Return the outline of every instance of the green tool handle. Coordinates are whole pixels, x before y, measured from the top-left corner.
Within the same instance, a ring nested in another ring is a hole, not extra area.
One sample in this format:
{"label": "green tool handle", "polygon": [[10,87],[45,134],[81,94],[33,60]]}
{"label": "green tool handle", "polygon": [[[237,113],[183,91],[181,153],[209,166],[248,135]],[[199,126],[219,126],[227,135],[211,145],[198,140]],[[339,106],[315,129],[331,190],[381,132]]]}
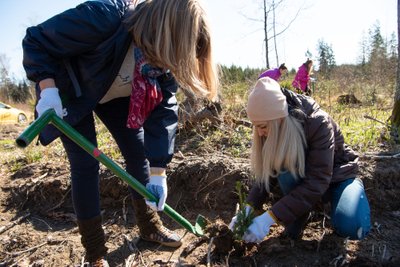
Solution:
{"label": "green tool handle", "polygon": [[[114,162],[74,129],[67,123],[57,116],[54,109],[48,110],[40,117],[31,124],[16,140],[17,145],[20,147],[24,147],[28,146],[47,124],[51,123],[64,134],[100,162],[102,163],[116,175],[127,183],[140,194],[149,200],[154,202],[158,202],[158,199],[146,189],[143,185]],[[202,235],[193,225],[173,209],[169,205],[165,204],[164,212],[179,224],[192,233],[198,235]]]}

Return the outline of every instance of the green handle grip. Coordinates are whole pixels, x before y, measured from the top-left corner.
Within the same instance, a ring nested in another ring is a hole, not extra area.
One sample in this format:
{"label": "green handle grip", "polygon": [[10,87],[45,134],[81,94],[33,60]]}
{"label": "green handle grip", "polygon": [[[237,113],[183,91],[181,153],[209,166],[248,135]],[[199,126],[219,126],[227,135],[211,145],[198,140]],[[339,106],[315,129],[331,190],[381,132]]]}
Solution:
{"label": "green handle grip", "polygon": [[[20,147],[27,147],[32,141],[42,130],[47,124],[51,123],[59,130],[83,149],[108,168],[117,176],[127,183],[136,191],[144,197],[151,201],[158,202],[158,199],[152,194],[138,181],[103,153],[96,147],[90,143],[87,139],[80,134],[67,123],[57,116],[54,110],[50,109],[37,119],[26,129],[23,132],[16,140],[17,145]],[[194,226],[187,220],[167,204],[165,204],[164,212],[179,224],[192,233],[199,236],[203,235],[203,231],[198,225]]]}

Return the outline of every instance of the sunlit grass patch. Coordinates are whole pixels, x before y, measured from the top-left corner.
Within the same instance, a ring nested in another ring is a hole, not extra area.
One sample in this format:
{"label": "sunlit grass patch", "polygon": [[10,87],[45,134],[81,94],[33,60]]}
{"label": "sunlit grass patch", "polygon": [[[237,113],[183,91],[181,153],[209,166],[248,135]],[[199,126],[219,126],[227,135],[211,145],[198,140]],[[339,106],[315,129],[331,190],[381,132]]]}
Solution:
{"label": "sunlit grass patch", "polygon": [[104,154],[110,158],[110,159],[115,160],[122,158],[121,152],[120,151],[114,139],[111,134],[105,126],[98,120],[96,121],[96,125],[97,137],[98,147]]}
{"label": "sunlit grass patch", "polygon": [[[377,149],[382,142],[389,139],[389,135],[386,124],[387,120],[391,114],[391,110],[383,110],[379,109],[374,106],[366,107],[345,107],[338,105],[333,108],[331,115],[340,127],[345,139],[345,142],[357,150],[364,151]],[[366,118],[367,115],[371,118]]]}

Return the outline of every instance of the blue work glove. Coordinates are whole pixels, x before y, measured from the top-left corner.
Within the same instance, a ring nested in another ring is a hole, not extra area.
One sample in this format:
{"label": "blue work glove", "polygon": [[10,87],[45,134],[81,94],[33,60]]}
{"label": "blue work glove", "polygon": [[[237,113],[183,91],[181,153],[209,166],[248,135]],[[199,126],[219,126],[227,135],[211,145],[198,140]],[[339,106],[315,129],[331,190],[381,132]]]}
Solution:
{"label": "blue work glove", "polygon": [[146,189],[152,193],[157,199],[158,197],[158,205],[154,202],[147,200],[146,199],[146,204],[151,208],[156,211],[161,211],[164,209],[167,196],[168,192],[167,185],[167,177],[164,175],[151,175],[149,179],[149,181],[146,185]]}
{"label": "blue work glove", "polygon": [[68,115],[66,109],[63,109],[61,99],[58,92],[58,89],[54,87],[49,87],[51,88],[46,88],[42,90],[40,94],[40,98],[36,107],[36,111],[37,111],[39,117],[46,111],[49,109],[54,109],[57,115],[61,118]]}
{"label": "blue work glove", "polygon": [[268,211],[254,218],[251,225],[248,228],[244,234],[242,239],[246,242],[260,243],[269,232],[271,226],[276,223],[274,219],[270,214],[270,211]]}

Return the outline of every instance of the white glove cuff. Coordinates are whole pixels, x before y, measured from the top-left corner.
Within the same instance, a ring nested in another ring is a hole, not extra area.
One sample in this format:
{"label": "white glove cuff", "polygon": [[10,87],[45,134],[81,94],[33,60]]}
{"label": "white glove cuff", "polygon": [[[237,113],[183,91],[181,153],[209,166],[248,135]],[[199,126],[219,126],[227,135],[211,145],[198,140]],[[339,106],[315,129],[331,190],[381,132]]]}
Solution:
{"label": "white glove cuff", "polygon": [[154,175],[150,176],[149,180],[149,184],[153,184],[162,186],[166,186],[167,185],[166,176],[158,175]]}
{"label": "white glove cuff", "polygon": [[58,88],[54,87],[47,87],[49,88],[42,89],[40,95],[41,97],[50,96],[55,96],[59,97],[58,91],[59,92]]}

